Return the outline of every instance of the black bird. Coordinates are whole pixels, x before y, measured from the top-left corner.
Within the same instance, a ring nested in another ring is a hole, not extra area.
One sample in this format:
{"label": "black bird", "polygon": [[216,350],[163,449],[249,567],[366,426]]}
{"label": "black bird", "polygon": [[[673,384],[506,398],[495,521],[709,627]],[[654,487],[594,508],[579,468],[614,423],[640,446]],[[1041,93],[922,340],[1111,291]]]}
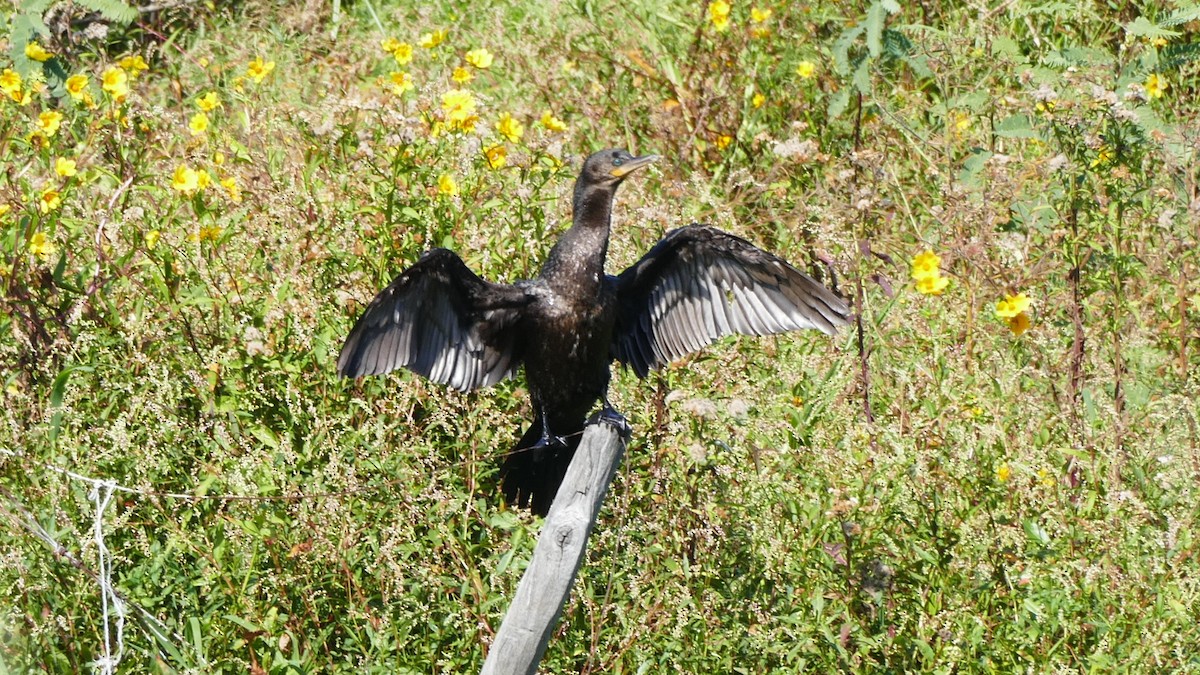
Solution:
{"label": "black bird", "polygon": [[783,260],[738,237],[707,226],[692,225],[671,231],[635,265],[615,277],[604,273],[614,195],[621,182],[633,172],[659,159],[654,155],[635,157],[625,150],[609,149],[588,156],[574,187],[572,225],[553,247],[538,278],[509,285],[491,283],[474,274],[454,251],[432,249],[376,296],[347,337],[336,366],[343,377],[381,374],[402,367],[462,391],[489,386],[513,375],[523,363],[536,419],[501,466],[501,481],[507,501],[545,515],[566,472],[589,412],[602,399],[606,412],[611,360],[630,366],[640,378],[729,334],[765,335],[812,327],[832,336],[849,318],[849,306],[830,291]]}

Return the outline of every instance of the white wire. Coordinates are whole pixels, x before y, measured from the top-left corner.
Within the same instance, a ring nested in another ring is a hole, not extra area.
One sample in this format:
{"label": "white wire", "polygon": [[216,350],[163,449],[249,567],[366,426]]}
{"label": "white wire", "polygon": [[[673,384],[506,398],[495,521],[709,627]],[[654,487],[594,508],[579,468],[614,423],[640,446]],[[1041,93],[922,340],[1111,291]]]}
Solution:
{"label": "white wire", "polygon": [[[102,481],[91,478],[92,488],[89,495],[95,507],[93,526],[93,536],[97,548],[98,566],[97,580],[101,591],[104,640],[104,658],[97,660],[96,664],[103,675],[113,675],[123,655],[124,647],[123,635],[125,618],[125,607],[112,585],[112,567],[111,556],[105,543],[103,529],[104,515],[117,484],[113,481]],[[115,636],[118,650],[113,655],[112,644],[114,633],[110,619],[110,604],[116,619]]]}

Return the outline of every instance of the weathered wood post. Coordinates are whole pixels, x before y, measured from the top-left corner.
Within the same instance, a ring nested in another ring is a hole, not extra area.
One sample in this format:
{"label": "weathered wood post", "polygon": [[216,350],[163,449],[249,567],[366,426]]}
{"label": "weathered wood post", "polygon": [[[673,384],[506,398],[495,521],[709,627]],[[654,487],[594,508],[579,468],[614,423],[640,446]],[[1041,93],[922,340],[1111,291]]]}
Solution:
{"label": "weathered wood post", "polygon": [[609,485],[622,459],[629,433],[623,419],[600,417],[601,422],[588,425],[545,520],[531,559],[484,663],[482,675],[534,675],[567,599],[586,550],[586,544]]}

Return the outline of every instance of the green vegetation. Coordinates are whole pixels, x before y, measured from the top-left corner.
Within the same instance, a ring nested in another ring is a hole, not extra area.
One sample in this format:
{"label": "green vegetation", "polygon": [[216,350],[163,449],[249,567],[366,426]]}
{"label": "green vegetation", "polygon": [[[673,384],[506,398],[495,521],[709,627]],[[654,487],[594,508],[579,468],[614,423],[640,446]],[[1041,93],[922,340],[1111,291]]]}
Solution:
{"label": "green vegetation", "polygon": [[119,672],[469,672],[478,669],[535,542],[540,521],[498,504],[495,467],[531,414],[520,380],[463,396],[404,373],[352,382],[334,377],[336,350],[366,300],[431,245],[449,245],[488,278],[530,278],[567,220],[576,158],[606,145],[666,156],[619,194],[609,269],[623,269],[669,229],[698,219],[740,234],[832,283],[861,309],[861,322],[832,341],[816,333],[725,341],[644,383],[618,371],[612,397],[636,430],[560,629],[543,662],[545,672],[1200,672],[1200,431],[1200,250],[1198,9],[1195,5],[870,3],[600,1],[385,4],[381,1],[167,8],[133,17],[123,2],[26,3],[8,19],[0,78],[0,398],[0,671],[87,672],[117,642],[117,606],[102,602],[99,556],[108,549],[113,586],[128,602]]}

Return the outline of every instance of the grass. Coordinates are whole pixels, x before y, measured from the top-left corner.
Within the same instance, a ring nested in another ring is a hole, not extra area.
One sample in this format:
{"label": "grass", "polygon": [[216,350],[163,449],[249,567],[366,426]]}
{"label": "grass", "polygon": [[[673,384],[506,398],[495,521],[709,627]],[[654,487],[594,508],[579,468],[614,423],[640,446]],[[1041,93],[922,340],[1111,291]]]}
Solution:
{"label": "grass", "polygon": [[[117,484],[100,522],[114,586],[128,602],[121,672],[460,672],[478,669],[536,541],[540,520],[499,504],[495,468],[531,415],[521,379],[462,395],[407,374],[342,382],[332,372],[340,342],[370,296],[431,245],[451,246],[488,279],[530,278],[570,218],[568,194],[580,156],[610,145],[666,157],[620,191],[608,269],[623,270],[670,228],[701,220],[745,236],[826,280],[857,305],[861,321],[834,340],[815,334],[725,340],[644,382],[617,370],[612,397],[636,430],[543,668],[544,672],[1200,672],[1197,384],[1197,10],[1173,6],[999,7],[765,3],[767,18],[736,2],[723,32],[706,4],[636,2],[372,4],[244,5],[163,11],[98,35],[54,32],[39,42],[56,56],[44,64],[24,58],[29,14],[10,16],[9,67],[23,79],[0,103],[1,396],[0,671],[80,672],[105,655],[95,503]],[[941,295],[920,293],[912,261],[928,249],[940,256]],[[1031,300],[1024,333],[995,309],[1020,292]],[[102,88],[104,72],[136,54],[149,68],[125,61],[129,92]],[[445,110],[444,93],[470,90],[477,120]],[[62,76],[86,73],[92,104],[72,98]],[[219,97],[201,134],[189,130],[207,92]],[[494,126],[505,112],[523,124],[519,139],[503,139]],[[487,69],[463,65],[466,51],[484,47],[496,58]],[[386,37],[414,46],[406,64],[380,47]],[[76,160],[76,175],[56,173],[58,157]],[[418,43],[438,29],[447,39],[429,50]]]}

